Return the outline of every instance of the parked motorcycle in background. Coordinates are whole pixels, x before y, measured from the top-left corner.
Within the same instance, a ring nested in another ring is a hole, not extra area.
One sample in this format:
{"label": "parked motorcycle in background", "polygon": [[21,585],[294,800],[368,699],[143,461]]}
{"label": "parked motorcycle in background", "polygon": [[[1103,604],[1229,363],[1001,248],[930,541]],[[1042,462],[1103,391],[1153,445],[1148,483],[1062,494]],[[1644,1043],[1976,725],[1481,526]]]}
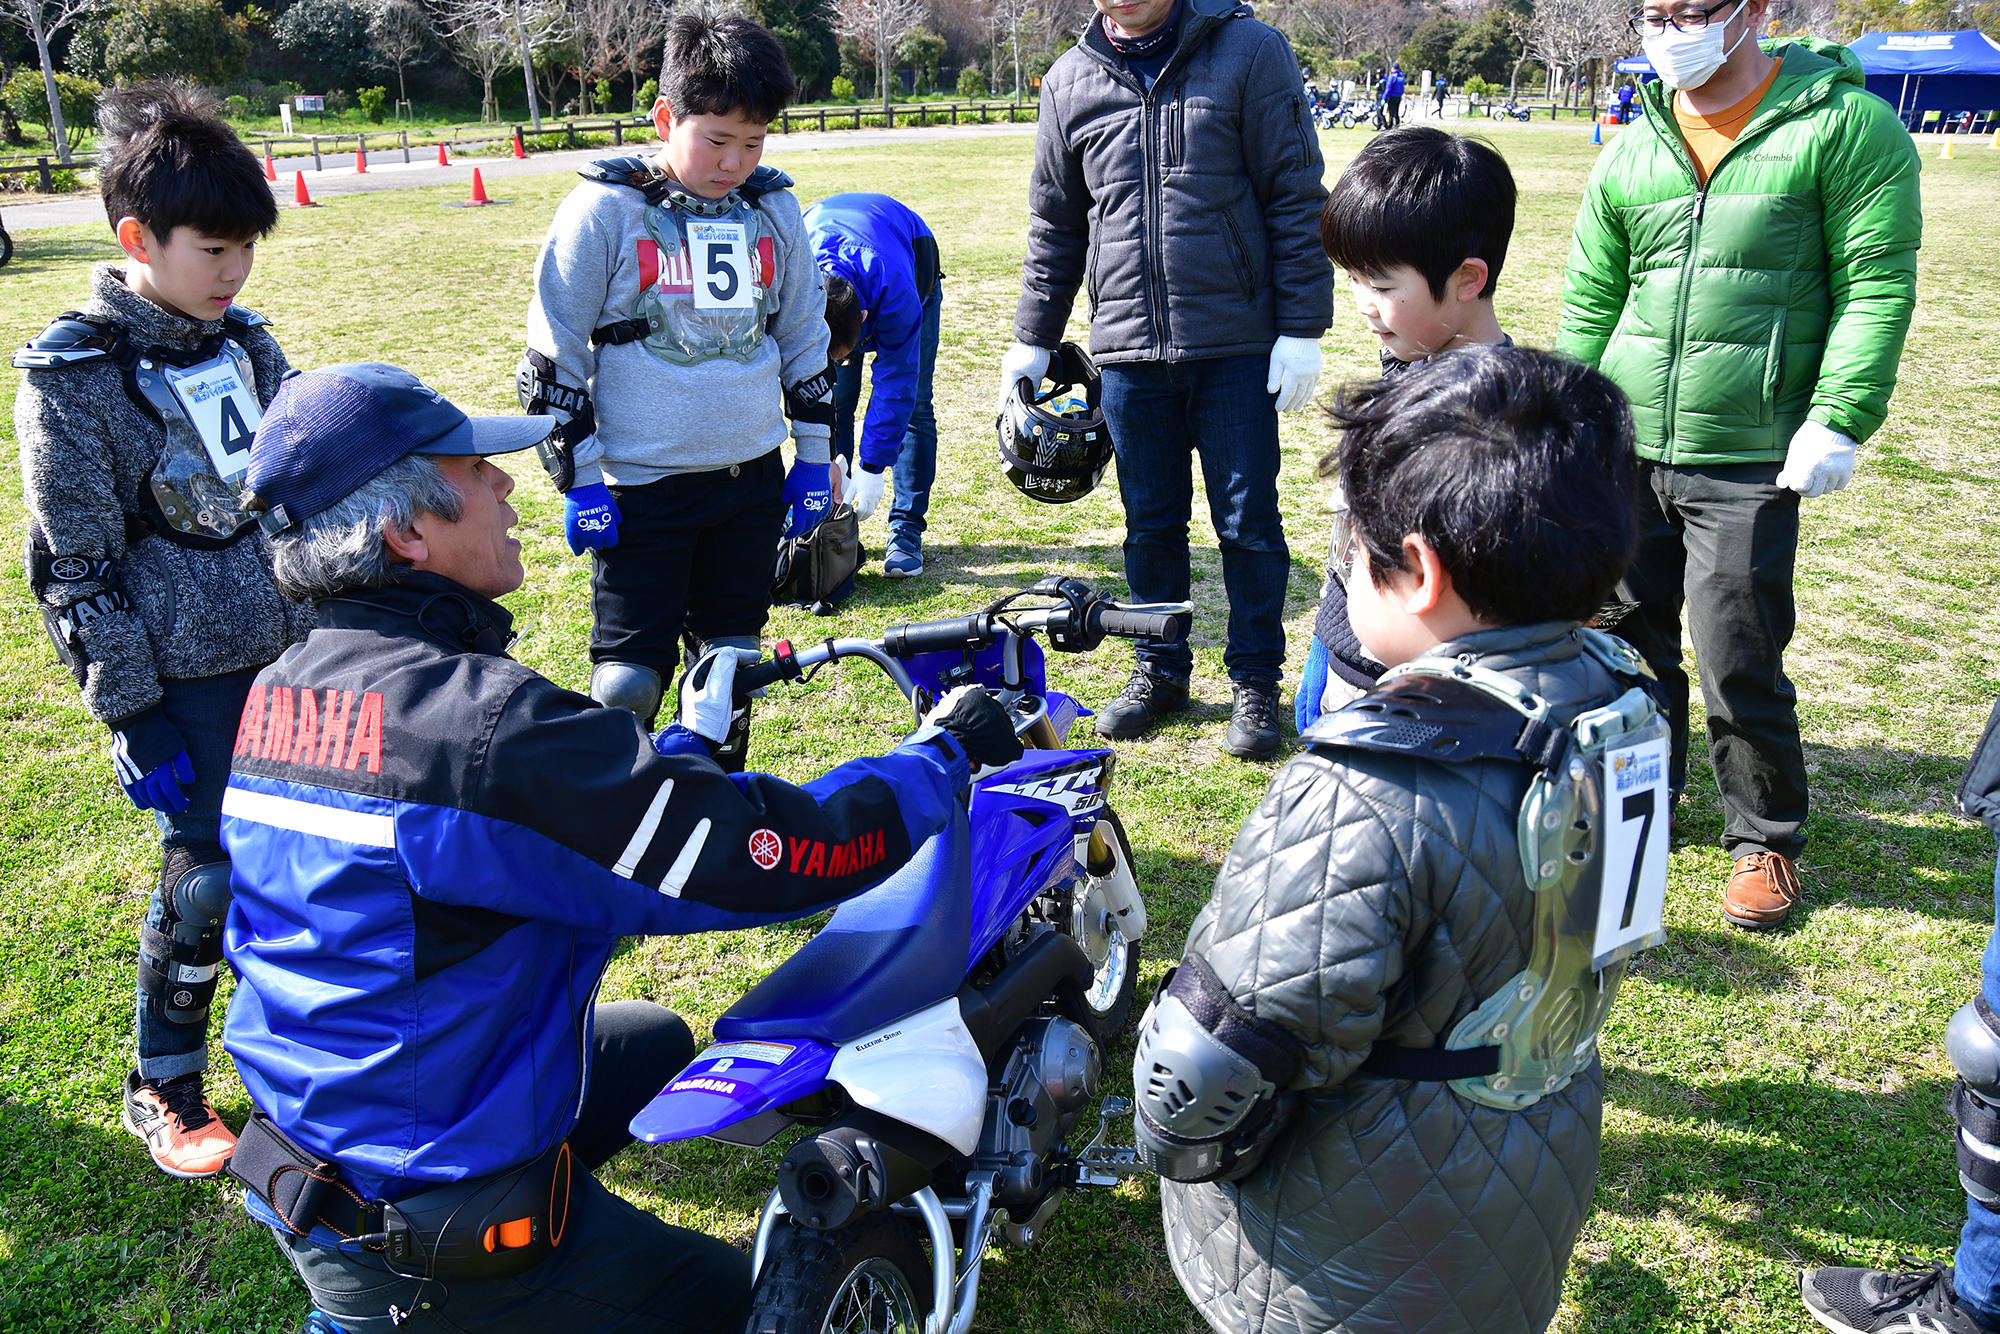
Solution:
{"label": "parked motorcycle in background", "polygon": [[[965,809],[882,884],[840,906],[817,935],[715,1021],[714,1040],[630,1124],[635,1137],[651,1144],[703,1136],[756,1148],[795,1124],[814,1128],[785,1154],[756,1231],[750,1334],[964,1334],[974,1317],[984,1253],[992,1240],[1031,1245],[1073,1187],[1107,1184],[1138,1169],[1130,1148],[1070,1147],[1070,1135],[1097,1093],[1102,1056],[1129,1023],[1147,917],[1127,836],[1106,798],[1117,758],[1108,748],[1065,749],[1070,727],[1089,712],[1047,683],[1039,635],[1060,652],[1089,652],[1108,635],[1159,639],[1176,633],[1190,603],[1120,606],[1077,581],[1053,576],[964,618],[891,627],[878,640],[838,639],[798,651],[781,641],[771,659],[737,671],[737,693],[805,680],[838,659],[867,659],[896,682],[920,719],[934,700],[963,683],[985,687],[1009,709],[1026,752],[1016,763],[975,775]],[[1129,1100],[1106,1100],[1104,1122],[1129,1112]],[[867,849],[834,849],[824,856],[867,856]]]}

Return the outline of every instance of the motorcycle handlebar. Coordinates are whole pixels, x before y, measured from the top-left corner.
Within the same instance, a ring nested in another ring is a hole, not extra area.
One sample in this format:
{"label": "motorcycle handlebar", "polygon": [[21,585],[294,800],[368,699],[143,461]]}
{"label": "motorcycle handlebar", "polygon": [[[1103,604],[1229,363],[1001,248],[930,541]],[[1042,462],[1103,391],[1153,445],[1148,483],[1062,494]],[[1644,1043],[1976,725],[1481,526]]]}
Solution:
{"label": "motorcycle handlebar", "polygon": [[1156,612],[1129,611],[1111,604],[1100,603],[1091,607],[1086,618],[1088,628],[1093,636],[1106,635],[1137,639],[1170,639],[1178,636],[1178,615]]}
{"label": "motorcycle handlebar", "polygon": [[891,657],[908,658],[922,653],[983,647],[993,641],[995,636],[991,615],[980,613],[942,621],[892,626],[883,634],[881,646]]}

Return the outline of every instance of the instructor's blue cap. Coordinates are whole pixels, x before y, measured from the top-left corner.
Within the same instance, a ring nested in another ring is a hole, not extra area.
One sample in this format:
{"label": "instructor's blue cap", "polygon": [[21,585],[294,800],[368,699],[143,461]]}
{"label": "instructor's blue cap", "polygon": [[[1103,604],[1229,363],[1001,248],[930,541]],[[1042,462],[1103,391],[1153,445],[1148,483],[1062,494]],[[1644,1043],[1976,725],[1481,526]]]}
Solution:
{"label": "instructor's blue cap", "polygon": [[264,414],[253,439],[244,486],[269,506],[260,521],[268,533],[282,531],[332,506],[409,454],[479,456],[507,454],[542,443],[559,424],[553,416],[470,417],[408,371],[381,363],[353,363],[287,376]]}

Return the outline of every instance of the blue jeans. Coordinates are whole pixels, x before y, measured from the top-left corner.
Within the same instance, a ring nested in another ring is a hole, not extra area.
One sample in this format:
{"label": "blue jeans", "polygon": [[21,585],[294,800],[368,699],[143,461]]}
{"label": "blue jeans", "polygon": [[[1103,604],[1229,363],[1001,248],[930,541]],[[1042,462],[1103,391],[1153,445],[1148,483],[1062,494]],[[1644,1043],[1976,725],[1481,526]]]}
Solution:
{"label": "blue jeans", "polygon": [[[939,281],[924,304],[920,337],[920,357],[916,402],[893,467],[893,495],[889,512],[890,549],[920,554],[930,493],[935,476],[938,433],[933,402],[934,372],[939,343],[943,283]],[[833,432],[833,451],[848,462],[851,476],[855,450],[855,417],[860,395],[863,362],[867,352],[857,351],[837,366],[833,397],[836,419]]]}
{"label": "blue jeans", "polygon": [[[1276,686],[1286,652],[1282,622],[1291,564],[1278,506],[1279,438],[1274,396],[1266,390],[1268,357],[1257,355],[1179,362],[1127,362],[1103,366],[1103,408],[1116,450],[1119,488],[1126,518],[1125,575],[1135,601],[1187,601],[1191,586],[1189,527],[1192,510],[1191,452],[1199,456],[1213,526],[1219,541],[1229,612],[1225,666],[1231,681]],[[1185,636],[1172,643],[1139,642],[1136,655],[1143,666],[1189,675],[1193,657]]]}
{"label": "blue jeans", "polygon": [[[1989,1326],[2000,1328],[2000,1214],[1968,1197],[1967,1215],[1956,1256],[1954,1281],[1960,1304]],[[1996,867],[1996,926],[1982,961],[1982,991],[1989,1005],[2000,1008],[2000,867]]]}
{"label": "blue jeans", "polygon": [[[244,702],[260,668],[249,668],[212,677],[162,679],[162,709],[184,739],[195,775],[191,784],[182,785],[191,802],[187,810],[176,814],[154,811],[164,847],[186,848],[199,854],[198,861],[220,860],[219,828],[220,808]],[[136,990],[135,1032],[139,1072],[147,1079],[165,1079],[207,1068],[207,1019],[187,1024],[173,1024],[157,1013],[145,994]],[[144,920],[154,931],[167,929],[166,895],[172,886],[157,885]]]}

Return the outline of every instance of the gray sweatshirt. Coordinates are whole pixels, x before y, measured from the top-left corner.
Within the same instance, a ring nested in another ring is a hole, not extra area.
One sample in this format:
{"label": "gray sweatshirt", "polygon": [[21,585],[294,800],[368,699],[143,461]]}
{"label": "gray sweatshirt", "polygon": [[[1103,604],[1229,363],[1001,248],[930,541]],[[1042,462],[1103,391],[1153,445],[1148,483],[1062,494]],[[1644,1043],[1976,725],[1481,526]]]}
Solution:
{"label": "gray sweatshirt", "polygon": [[[786,187],[762,195],[757,204],[775,243],[768,331],[748,363],[719,357],[689,366],[669,363],[638,341],[592,348],[594,329],[635,317],[648,269],[642,248],[652,249],[640,190],[586,179],[558,207],[539,256],[527,320],[528,346],[553,360],[557,380],[589,389],[597,422],[595,435],[575,445],[575,484],[642,485],[671,474],[713,470],[753,460],[780,446],[789,431],[783,391],[825,371],[829,356],[824,285],[795,195]],[[819,423],[789,422],[800,461],[827,463],[831,429]]]}
{"label": "gray sweatshirt", "polygon": [[[27,370],[15,404],[15,426],[28,515],[41,531],[53,556],[111,563],[111,579],[51,583],[41,595],[51,607],[122,590],[131,606],[92,618],[77,627],[88,661],[82,680],[83,701],[94,716],[108,723],[129,718],[161,700],[160,679],[205,677],[269,663],[313,626],[312,609],[279,596],[264,538],[255,529],[221,550],[194,550],[152,533],[127,546],[127,520],[165,444],[162,427],[128,395],[119,366],[103,358],[67,368]],[[190,350],[215,333],[220,321],[200,322],[164,310],[128,289],[119,268],[102,263],[94,269],[86,316],[117,322],[138,345]],[[256,327],[241,340],[253,361],[258,401],[267,407],[289,365],[268,329]]]}

